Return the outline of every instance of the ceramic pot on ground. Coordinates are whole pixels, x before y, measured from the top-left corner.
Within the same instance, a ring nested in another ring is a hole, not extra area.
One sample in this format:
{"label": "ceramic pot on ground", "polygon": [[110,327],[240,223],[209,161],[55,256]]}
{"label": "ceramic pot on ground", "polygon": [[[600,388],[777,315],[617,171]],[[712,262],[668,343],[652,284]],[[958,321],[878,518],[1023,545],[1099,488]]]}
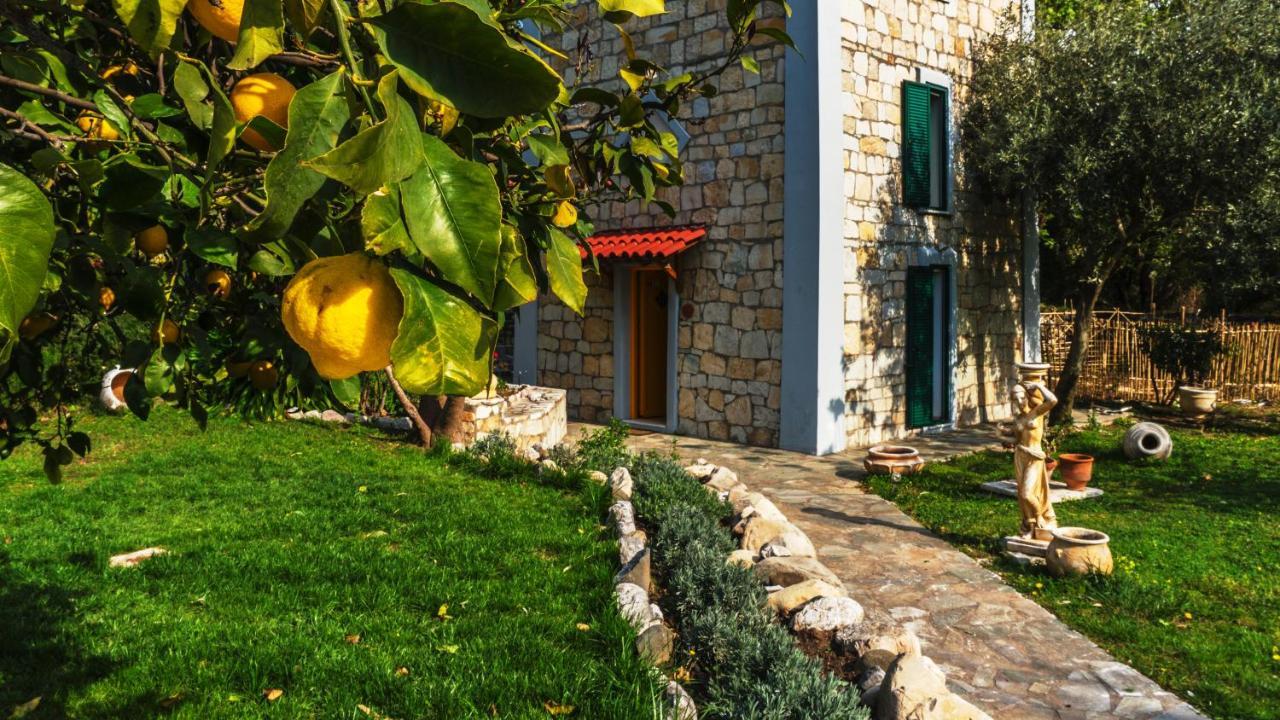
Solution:
{"label": "ceramic pot on ground", "polygon": [[878,445],[869,449],[867,457],[864,462],[864,466],[867,472],[873,474],[888,474],[895,475],[916,473],[924,466],[924,461],[917,450],[908,446]]}
{"label": "ceramic pot on ground", "polygon": [[1113,560],[1109,545],[1109,536],[1099,531],[1080,527],[1064,527],[1052,530],[1053,538],[1050,542],[1046,552],[1046,566],[1050,573],[1058,577],[1069,576],[1081,576],[1094,573],[1109,575],[1113,572]]}
{"label": "ceramic pot on ground", "polygon": [[1056,458],[1047,458],[1045,464],[1047,473],[1051,481],[1053,479],[1053,475],[1056,471],[1059,463]]}
{"label": "ceramic pot on ground", "polygon": [[1061,453],[1058,458],[1061,479],[1072,490],[1083,490],[1091,480],[1094,458],[1088,455],[1076,453]]}
{"label": "ceramic pot on ground", "polygon": [[105,374],[101,383],[99,399],[103,408],[111,412],[119,412],[125,409],[127,405],[124,396],[124,388],[134,372],[132,368],[123,369],[117,366]]}
{"label": "ceramic pot on ground", "polygon": [[1193,419],[1202,418],[1212,413],[1216,407],[1217,389],[1212,389],[1183,386],[1178,388],[1179,405],[1184,416]]}

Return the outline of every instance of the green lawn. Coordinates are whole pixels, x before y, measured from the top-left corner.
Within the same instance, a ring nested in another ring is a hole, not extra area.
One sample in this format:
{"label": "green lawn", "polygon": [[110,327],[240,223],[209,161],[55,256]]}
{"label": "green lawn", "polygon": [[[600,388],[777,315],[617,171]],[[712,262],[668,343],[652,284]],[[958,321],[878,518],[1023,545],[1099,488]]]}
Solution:
{"label": "green lawn", "polygon": [[[1174,456],[1164,463],[1126,461],[1119,447],[1123,429],[1089,430],[1070,437],[1061,449],[1095,455],[1094,484],[1107,492],[1101,499],[1055,505],[1061,524],[1093,527],[1109,534],[1118,569],[1111,579],[1055,580],[1040,570],[1021,569],[1001,558],[993,564],[1011,584],[1110,651],[1217,719],[1280,719],[1280,427],[1274,422],[1230,423],[1232,429],[1204,434],[1195,430],[1174,431]],[[1012,499],[1001,499],[979,490],[981,482],[1011,477],[1010,455],[988,452],[937,465],[898,484],[877,477],[871,488],[965,551],[977,556],[996,556],[998,538],[1017,531],[1017,509]]]}
{"label": "green lawn", "polygon": [[[611,578],[617,550],[599,523],[606,502],[603,489],[584,483],[540,483],[534,475],[488,479],[459,459],[450,461],[364,432],[290,423],[247,424],[217,419],[202,434],[186,416],[158,411],[146,424],[131,418],[86,418],[78,427],[91,432],[95,446],[88,459],[70,467],[63,485],[49,486],[33,447],[0,465],[0,718],[39,695],[42,702],[30,718],[113,718],[164,715],[189,718],[548,718],[547,704],[576,707],[573,718],[651,718],[657,684],[632,650],[632,633],[614,610]],[[156,544],[172,552],[130,569],[108,569],[108,556]],[[268,688],[284,691],[274,702],[263,697]]]}

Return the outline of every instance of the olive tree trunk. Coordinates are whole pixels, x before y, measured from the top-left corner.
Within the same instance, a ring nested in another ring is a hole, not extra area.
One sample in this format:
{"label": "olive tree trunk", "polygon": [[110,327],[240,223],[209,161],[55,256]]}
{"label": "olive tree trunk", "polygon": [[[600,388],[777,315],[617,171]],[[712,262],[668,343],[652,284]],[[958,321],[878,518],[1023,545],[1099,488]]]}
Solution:
{"label": "olive tree trunk", "polygon": [[1082,283],[1079,288],[1078,296],[1080,303],[1074,314],[1072,340],[1055,391],[1059,402],[1052,410],[1049,420],[1051,424],[1070,424],[1077,395],[1079,382],[1083,370],[1084,360],[1090,344],[1096,305],[1104,283],[1102,278],[1095,283],[1091,282]]}

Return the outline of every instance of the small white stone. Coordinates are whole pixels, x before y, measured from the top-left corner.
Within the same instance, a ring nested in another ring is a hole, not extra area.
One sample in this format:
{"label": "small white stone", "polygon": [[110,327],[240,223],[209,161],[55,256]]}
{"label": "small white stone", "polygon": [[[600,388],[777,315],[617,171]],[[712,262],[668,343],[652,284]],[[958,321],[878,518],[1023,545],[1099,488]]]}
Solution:
{"label": "small white stone", "polygon": [[619,540],[620,549],[619,556],[621,565],[627,565],[641,551],[645,548],[647,539],[644,533],[639,531],[621,536]]}
{"label": "small white stone", "polygon": [[614,470],[609,479],[609,483],[614,500],[627,501],[631,500],[633,489],[633,481],[629,470],[625,467],[620,466]]}
{"label": "small white stone", "polygon": [[610,507],[609,512],[619,536],[624,536],[635,532],[637,528],[635,522],[634,508],[631,502],[627,501],[618,501]]}
{"label": "small white stone", "polygon": [[631,583],[621,583],[615,586],[615,592],[620,612],[629,623],[638,630],[642,629],[648,625],[652,618],[650,612],[650,604],[648,594],[643,588]]}
{"label": "small white stone", "polygon": [[664,692],[663,709],[663,715],[662,720],[698,720],[698,714],[694,700],[680,684],[674,681],[669,681]]}
{"label": "small white stone", "polygon": [[855,625],[863,621],[865,614],[861,605],[853,599],[845,597],[820,597],[804,605],[792,618],[792,628],[794,632],[813,631],[832,631],[843,627]]}
{"label": "small white stone", "polygon": [[109,567],[115,568],[120,567],[133,567],[150,558],[160,555],[167,554],[168,551],[162,547],[150,547],[128,553],[116,555],[109,558]]}

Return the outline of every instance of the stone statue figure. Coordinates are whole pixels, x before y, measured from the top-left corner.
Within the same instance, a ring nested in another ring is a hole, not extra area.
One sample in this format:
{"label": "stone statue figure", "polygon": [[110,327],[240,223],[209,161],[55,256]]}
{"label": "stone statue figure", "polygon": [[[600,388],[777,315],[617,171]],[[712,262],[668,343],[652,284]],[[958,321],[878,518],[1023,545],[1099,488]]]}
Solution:
{"label": "stone statue figure", "polygon": [[1047,541],[1052,539],[1051,530],[1057,528],[1057,522],[1050,495],[1049,475],[1046,465],[1046,454],[1042,446],[1047,415],[1057,403],[1057,398],[1044,384],[1049,366],[1044,364],[1018,363],[1019,382],[1013,387],[1012,396],[1015,476],[1021,520],[1020,535],[1023,539]]}

